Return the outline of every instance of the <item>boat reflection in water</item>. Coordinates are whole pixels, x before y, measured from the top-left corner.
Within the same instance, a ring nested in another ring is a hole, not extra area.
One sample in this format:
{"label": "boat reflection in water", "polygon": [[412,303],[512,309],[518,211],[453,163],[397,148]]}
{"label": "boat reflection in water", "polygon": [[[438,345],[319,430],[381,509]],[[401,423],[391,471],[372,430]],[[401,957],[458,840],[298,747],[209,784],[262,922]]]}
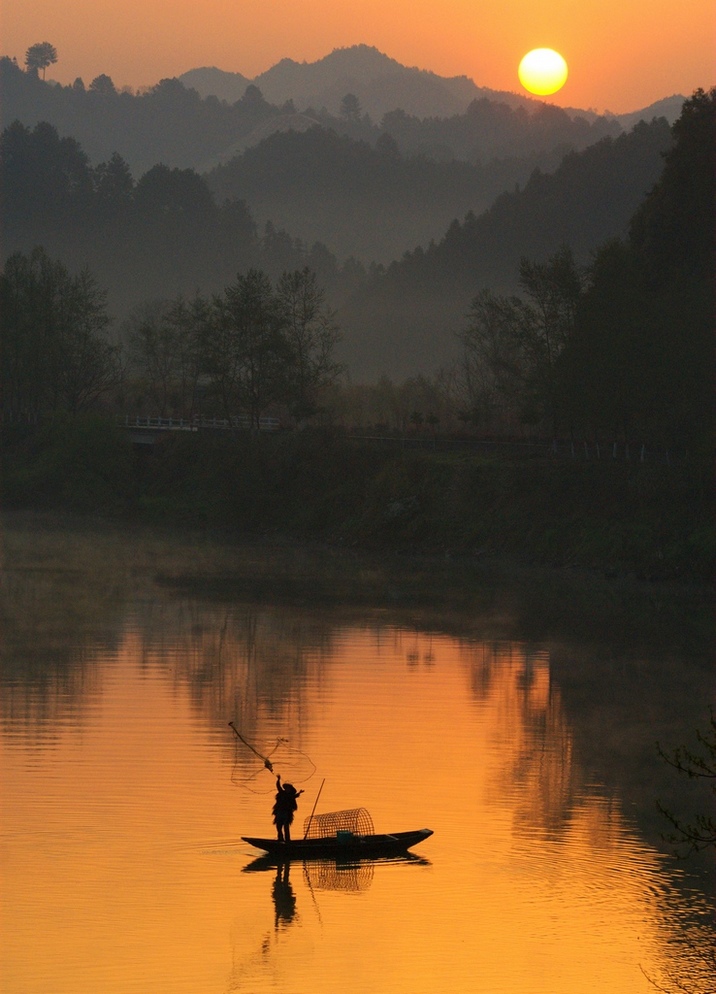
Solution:
{"label": "boat reflection in water", "polygon": [[398,864],[409,864],[426,867],[431,865],[427,859],[406,852],[401,854],[367,859],[312,859],[303,861],[298,871],[299,860],[282,860],[276,856],[266,855],[256,858],[243,868],[242,873],[275,873],[272,883],[271,894],[274,907],[274,928],[277,933],[291,924],[296,916],[297,904],[294,888],[290,879],[291,870],[302,872],[304,882],[312,895],[319,891],[328,891],[358,894],[366,891],[371,887],[377,867]]}

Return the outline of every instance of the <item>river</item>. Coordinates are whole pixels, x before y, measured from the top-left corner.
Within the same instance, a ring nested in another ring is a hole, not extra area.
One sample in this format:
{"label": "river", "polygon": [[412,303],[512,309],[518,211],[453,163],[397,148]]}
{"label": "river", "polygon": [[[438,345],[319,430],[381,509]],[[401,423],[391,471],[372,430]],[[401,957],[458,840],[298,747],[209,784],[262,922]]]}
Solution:
{"label": "river", "polygon": [[[245,994],[600,994],[713,990],[714,884],[712,860],[675,860],[662,836],[669,829],[656,800],[680,813],[702,810],[708,796],[666,764],[657,750],[695,744],[695,728],[705,730],[713,697],[712,622],[707,599],[697,592],[637,588],[628,584],[440,562],[378,559],[343,550],[297,549],[276,543],[245,545],[22,517],[5,522],[2,579],[2,700],[0,708],[2,895],[1,978],[4,994],[240,993]],[[263,760],[302,790],[293,834],[310,814],[365,807],[379,832],[428,827],[435,833],[405,858],[268,865],[241,835],[269,836],[275,784]]]}

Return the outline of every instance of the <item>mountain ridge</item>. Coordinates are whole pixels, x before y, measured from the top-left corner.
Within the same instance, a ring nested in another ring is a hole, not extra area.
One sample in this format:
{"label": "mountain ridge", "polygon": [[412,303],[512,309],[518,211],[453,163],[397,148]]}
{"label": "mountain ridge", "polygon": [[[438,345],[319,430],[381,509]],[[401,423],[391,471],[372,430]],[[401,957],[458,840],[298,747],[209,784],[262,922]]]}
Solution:
{"label": "mountain ridge", "polygon": [[[418,117],[445,116],[463,113],[473,100],[484,98],[534,111],[543,105],[544,101],[512,91],[497,90],[480,86],[467,76],[443,77],[429,70],[405,66],[372,46],[361,44],[335,50],[314,62],[299,62],[286,57],[251,80],[241,73],[200,66],[176,77],[185,85],[195,89],[203,97],[213,95],[230,102],[241,99],[248,85],[256,85],[268,101],[280,105],[290,100],[301,103],[303,108],[326,109],[332,113],[339,113],[341,99],[349,92],[358,97],[363,111],[377,121],[387,112],[399,109]],[[670,124],[678,117],[685,97],[674,93],[646,107],[622,114],[570,107],[562,108],[570,117],[584,117],[590,121],[602,116],[617,120],[626,131],[641,119],[648,120],[655,116],[665,116]]]}

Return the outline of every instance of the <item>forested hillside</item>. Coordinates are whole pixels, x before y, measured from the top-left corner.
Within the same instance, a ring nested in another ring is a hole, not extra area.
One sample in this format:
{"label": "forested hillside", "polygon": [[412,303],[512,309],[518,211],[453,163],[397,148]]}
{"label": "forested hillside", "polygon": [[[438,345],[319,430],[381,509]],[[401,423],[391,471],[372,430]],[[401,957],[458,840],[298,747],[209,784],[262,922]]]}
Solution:
{"label": "forested hillside", "polygon": [[[121,318],[143,301],[222,290],[238,272],[256,265],[274,275],[307,265],[315,270],[339,311],[344,336],[340,354],[354,378],[371,380],[383,374],[395,377],[433,372],[456,355],[456,337],[471,298],[481,288],[514,286],[519,257],[545,258],[566,242],[582,262],[604,240],[624,232],[631,214],[661,172],[663,151],[672,140],[665,121],[657,121],[568,156],[553,175],[535,171],[523,189],[504,194],[482,215],[470,210],[472,188],[480,174],[496,186],[504,175],[464,164],[405,159],[391,147],[374,148],[318,129],[303,134],[277,135],[211,179],[228,178],[214,198],[204,180],[193,171],[157,165],[135,181],[127,163],[117,154],[93,167],[79,143],[44,123],[32,129],[16,124],[4,131],[0,147],[4,252],[41,245],[75,269],[88,265],[108,292],[112,315]],[[344,250],[360,244],[404,246],[404,235],[430,224],[444,237],[424,250],[418,247],[376,277],[364,288],[366,269],[354,261],[339,261],[328,246],[337,241]],[[300,231],[301,241],[274,224],[258,227],[247,201],[230,196],[232,189],[247,189],[259,198],[262,181],[274,200],[261,202]],[[440,215],[455,217],[460,206],[466,220],[444,224]],[[230,185],[234,170],[243,170],[243,180]]]}
{"label": "forested hillside", "polygon": [[433,371],[455,359],[457,352],[455,334],[464,324],[471,299],[481,288],[516,289],[520,257],[542,260],[569,244],[578,262],[588,263],[591,252],[606,240],[624,234],[632,215],[663,170],[663,154],[671,144],[671,130],[664,119],[639,124],[630,134],[607,138],[581,152],[568,154],[553,175],[536,170],[523,189],[502,194],[484,214],[453,221],[443,238],[426,249],[416,248],[361,290],[340,311],[345,353],[351,356],[351,365],[359,379],[372,379],[386,371],[398,377]]}
{"label": "forested hillside", "polygon": [[182,294],[220,292],[239,272],[255,266],[276,277],[286,270],[310,266],[334,295],[341,297],[366,274],[356,263],[340,264],[324,245],[307,246],[270,225],[259,231],[244,200],[227,200],[218,206],[203,179],[195,171],[156,165],[135,181],[127,163],[117,154],[93,167],[80,144],[74,138],[61,138],[52,126],[44,122],[31,129],[15,122],[0,135],[0,222],[2,226],[4,257],[17,250],[26,252],[41,244],[51,256],[60,258],[72,271],[88,267],[107,293],[110,312],[117,325],[137,305]]}
{"label": "forested hillside", "polygon": [[144,93],[118,92],[110,77],[102,75],[87,83],[78,78],[73,85],[64,87],[45,82],[37,76],[24,72],[7,57],[0,61],[0,120],[4,128],[16,120],[31,128],[42,121],[52,124],[63,137],[73,137],[80,143],[93,164],[109,159],[115,151],[121,153],[137,177],[157,163],[179,168],[195,167],[218,156],[240,136],[247,135],[268,117],[280,115],[279,109],[267,103],[254,87],[236,103],[228,105],[213,97],[203,98],[174,79],[163,80]]}
{"label": "forested hillside", "polygon": [[[39,248],[7,258],[0,276],[0,375],[3,384],[4,506],[111,510],[145,519],[240,527],[260,531],[281,525],[291,534],[406,548],[495,551],[661,577],[710,578],[713,561],[713,364],[716,172],[716,90],[693,94],[672,130],[657,122],[568,158],[553,177],[534,176],[524,191],[503,196],[486,215],[454,224],[441,244],[397,263],[371,286],[388,288],[397,314],[399,296],[413,303],[423,265],[448,300],[451,275],[481,234],[498,246],[501,222],[518,248],[535,224],[557,227],[585,209],[585,182],[601,210],[641,165],[659,159],[658,177],[624,225],[624,234],[594,247],[587,267],[576,257],[577,227],[571,248],[562,244],[547,258],[519,258],[508,291],[493,283],[474,287],[466,299],[458,354],[448,376],[389,382],[390,356],[378,366],[379,381],[361,388],[341,378],[334,351],[338,330],[320,281],[308,267],[271,280],[264,270],[251,269],[214,296],[180,296],[140,312],[123,344],[109,342],[103,290],[90,269],[74,272]],[[128,260],[138,237],[171,262],[168,245],[191,242],[205,218],[213,224],[228,210],[252,234],[251,223],[238,203],[218,209],[199,175],[158,165],[135,184],[121,159],[90,169],[76,142],[60,138],[48,124],[31,130],[17,124],[2,134],[5,210],[11,217],[21,203],[63,233],[104,220],[107,235],[124,230]],[[254,423],[278,406],[287,423],[320,430],[277,432],[264,442],[248,433],[181,434],[140,465],[117,430],[114,415],[143,407],[184,416],[213,413]],[[402,433],[394,452],[343,437],[355,425],[391,430]],[[514,458],[516,434],[532,436],[531,458]],[[423,455],[405,458],[407,439],[423,442]],[[150,259],[143,255],[134,273],[140,292],[150,285],[138,266]],[[385,353],[390,327],[372,342]],[[129,227],[115,228],[118,213]]]}
{"label": "forested hillside", "polygon": [[[385,134],[374,147],[365,141],[356,141],[317,126],[303,132],[277,133],[205,177],[217,200],[241,197],[248,202],[259,225],[269,220],[310,244],[319,239],[340,257],[357,256],[361,261],[388,264],[407,250],[441,237],[453,219],[486,210],[498,194],[525,181],[544,156],[492,161],[486,167],[456,160],[440,162],[423,156],[403,156],[393,138]],[[556,154],[553,167],[557,166],[561,157]]]}
{"label": "forested hillside", "polygon": [[31,127],[43,120],[55,126],[61,135],[77,138],[95,165],[119,150],[137,175],[159,162],[173,167],[205,169],[227,160],[234,150],[255,144],[274,127],[282,129],[297,110],[321,126],[374,145],[382,135],[393,135],[401,152],[443,159],[457,158],[486,163],[496,157],[544,157],[538,163],[546,168],[556,149],[582,148],[607,134],[618,134],[621,129],[616,119],[587,115],[573,119],[563,110],[530,100],[515,108],[496,100],[476,99],[465,110],[444,119],[407,114],[399,105],[392,105],[384,121],[372,120],[363,111],[358,98],[344,89],[342,106],[331,114],[324,106],[312,107],[291,98],[271,103],[256,84],[249,84],[232,103],[210,95],[203,97],[176,79],[166,79],[142,93],[118,92],[111,78],[103,74],[87,83],[78,78],[72,86],[60,86],[23,71],[7,57],[0,59],[0,123],[4,128],[16,119]]}

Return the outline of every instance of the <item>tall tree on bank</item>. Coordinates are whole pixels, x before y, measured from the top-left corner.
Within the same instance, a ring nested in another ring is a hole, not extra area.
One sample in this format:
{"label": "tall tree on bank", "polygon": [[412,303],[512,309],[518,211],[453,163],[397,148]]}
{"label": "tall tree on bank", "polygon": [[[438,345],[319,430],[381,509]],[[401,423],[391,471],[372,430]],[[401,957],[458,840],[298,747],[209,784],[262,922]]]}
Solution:
{"label": "tall tree on bank", "polygon": [[218,303],[222,349],[213,348],[211,367],[220,380],[222,398],[227,416],[239,410],[248,414],[253,427],[258,428],[261,415],[272,402],[279,400],[282,369],[287,365],[287,350],[281,322],[270,279],[263,271],[251,269],[245,275],[239,274],[235,282],[227,287],[223,298]]}
{"label": "tall tree on bank", "polygon": [[325,303],[325,295],[313,271],[306,268],[282,274],[275,287],[264,270],[252,269],[238,275],[222,294],[207,299],[198,294],[191,300],[179,298],[172,302],[146,306],[136,312],[129,326],[127,338],[129,354],[138,387],[155,412],[185,416],[219,413],[222,417],[248,416],[255,429],[268,409],[283,409],[299,421],[320,412],[320,394],[335,382],[343,368],[332,357],[339,335],[332,313]]}
{"label": "tall tree on bank", "polygon": [[665,165],[660,179],[634,215],[626,242],[615,241],[602,248],[595,259],[590,287],[579,308],[575,331],[560,362],[560,393],[574,425],[582,431],[620,433],[706,453],[712,451],[714,438],[713,408],[716,198],[716,88],[707,93],[699,89],[685,104],[681,116],[673,126],[674,144],[665,156]]}
{"label": "tall tree on bank", "polygon": [[556,386],[556,373],[558,360],[574,332],[578,307],[585,286],[586,274],[577,266],[570,248],[564,245],[545,263],[531,262],[523,256],[519,269],[519,285],[529,301],[523,332],[527,361],[527,394],[522,414],[525,422],[538,423],[548,420],[553,434],[559,430],[560,414]]}
{"label": "tall tree on bank", "polygon": [[49,42],[35,43],[26,50],[25,61],[28,73],[37,76],[41,68],[44,80],[46,68],[58,61],[57,49]]}
{"label": "tall tree on bank", "polygon": [[288,349],[289,360],[287,370],[287,396],[291,398],[290,405],[291,413],[299,420],[319,413],[318,396],[322,388],[334,381],[343,368],[333,360],[333,352],[339,337],[338,329],[333,313],[326,305],[325,292],[318,284],[316,273],[305,266],[303,269],[284,273],[278,283],[276,292],[277,304]]}
{"label": "tall tree on bank", "polygon": [[513,430],[521,423],[542,424],[554,433],[559,428],[559,400],[556,388],[557,362],[574,330],[578,305],[583,292],[585,275],[576,264],[570,249],[564,246],[545,263],[537,263],[522,257],[519,272],[519,286],[525,296],[503,296],[485,288],[472,300],[467,326],[458,336],[462,343],[461,373],[465,412],[475,422],[491,429]]}
{"label": "tall tree on bank", "polygon": [[529,309],[525,302],[515,295],[504,296],[484,288],[473,299],[467,317],[467,326],[457,335],[462,345],[462,354],[459,360],[459,389],[463,419],[472,422],[483,430],[515,431],[521,421],[521,410],[525,393],[527,372],[523,330],[529,323]]}
{"label": "tall tree on bank", "polygon": [[204,340],[210,325],[210,303],[198,294],[189,301],[181,297],[169,302],[150,302],[136,309],[127,323],[126,330],[127,351],[132,370],[138,377],[137,387],[140,391],[139,404],[150,414],[157,414],[161,417],[170,416],[190,417],[194,415],[198,397],[200,378],[204,369]]}
{"label": "tall tree on bank", "polygon": [[89,272],[85,270],[73,277],[61,262],[51,260],[42,248],[35,248],[28,256],[17,252],[7,260],[0,278],[0,361],[3,413],[11,419],[33,418],[49,412],[64,411],[74,414],[91,408],[106,392],[119,383],[121,374],[117,349],[106,341],[104,334],[108,324],[104,295]]}

